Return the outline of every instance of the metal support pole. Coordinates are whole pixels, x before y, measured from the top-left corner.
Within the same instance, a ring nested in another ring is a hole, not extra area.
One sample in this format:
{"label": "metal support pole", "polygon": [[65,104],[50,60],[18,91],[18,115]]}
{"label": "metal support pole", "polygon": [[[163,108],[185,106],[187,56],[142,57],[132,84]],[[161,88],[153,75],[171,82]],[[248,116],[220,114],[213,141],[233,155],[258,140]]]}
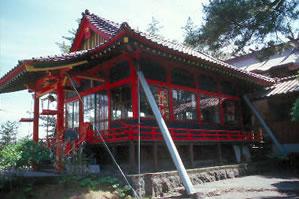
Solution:
{"label": "metal support pole", "polygon": [[153,95],[146,81],[142,72],[140,71],[137,72],[139,80],[144,91],[151,108],[153,112],[160,129],[163,137],[164,139],[173,161],[177,169],[186,191],[189,195],[194,193],[193,186],[184,166],[178,152],[176,147],[173,141],[169,131],[164,120],[156,103]]}
{"label": "metal support pole", "polygon": [[268,126],[259,112],[254,105],[249,99],[246,94],[245,96],[244,94],[243,99],[244,99],[246,103],[254,114],[260,123],[262,127],[265,131],[270,137],[273,142],[279,151],[282,155],[286,156],[287,154],[285,150],[281,144],[278,141],[275,136],[272,132],[270,128]]}

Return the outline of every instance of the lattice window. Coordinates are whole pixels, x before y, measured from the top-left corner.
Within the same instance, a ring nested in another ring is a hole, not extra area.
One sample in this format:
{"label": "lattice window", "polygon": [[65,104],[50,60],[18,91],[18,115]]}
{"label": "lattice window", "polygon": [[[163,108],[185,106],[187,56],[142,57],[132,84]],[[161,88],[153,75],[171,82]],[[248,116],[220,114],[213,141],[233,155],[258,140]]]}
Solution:
{"label": "lattice window", "polygon": [[67,123],[66,121],[67,128],[74,128],[79,127],[79,101],[73,101],[75,102],[71,102],[67,103],[65,107],[66,107],[66,115]]}
{"label": "lattice window", "polygon": [[[164,88],[154,86],[150,86],[150,88],[154,96],[156,102],[159,108],[162,115],[165,119],[169,119],[169,99],[168,90]],[[140,116],[142,117],[153,118],[154,116],[150,106],[147,100],[143,90],[141,88],[141,93],[140,112]]]}
{"label": "lattice window", "polygon": [[176,120],[194,120],[197,118],[196,109],[196,95],[193,93],[181,90],[174,90],[172,91],[173,103],[173,112]]}
{"label": "lattice window", "polygon": [[201,95],[200,98],[200,109],[201,117],[202,121],[212,123],[220,123],[220,117],[219,112],[220,106],[220,102],[219,98],[211,96]]}
{"label": "lattice window", "polygon": [[127,86],[123,86],[123,87],[116,88],[111,90],[111,106],[112,120],[123,119],[125,119],[133,117],[132,107],[131,92],[131,88]]}

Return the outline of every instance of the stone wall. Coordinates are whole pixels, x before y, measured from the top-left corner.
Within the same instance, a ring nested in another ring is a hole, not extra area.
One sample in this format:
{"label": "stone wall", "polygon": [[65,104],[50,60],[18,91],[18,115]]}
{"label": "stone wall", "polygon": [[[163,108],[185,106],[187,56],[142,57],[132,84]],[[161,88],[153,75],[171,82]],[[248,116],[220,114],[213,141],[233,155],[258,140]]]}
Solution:
{"label": "stone wall", "polygon": [[[139,175],[131,175],[129,176],[133,184],[137,191],[141,193],[143,196],[147,196],[155,198],[158,197],[164,197],[170,194],[176,193],[183,189],[183,186],[177,171],[171,171],[167,172],[151,173],[142,174],[140,177],[140,187],[139,184]],[[220,180],[242,176],[252,172],[254,168],[249,168],[248,164],[240,164],[236,165],[231,165],[212,167],[201,168],[195,169],[191,169],[187,170],[188,173],[193,185],[196,185],[208,182],[211,182]]]}

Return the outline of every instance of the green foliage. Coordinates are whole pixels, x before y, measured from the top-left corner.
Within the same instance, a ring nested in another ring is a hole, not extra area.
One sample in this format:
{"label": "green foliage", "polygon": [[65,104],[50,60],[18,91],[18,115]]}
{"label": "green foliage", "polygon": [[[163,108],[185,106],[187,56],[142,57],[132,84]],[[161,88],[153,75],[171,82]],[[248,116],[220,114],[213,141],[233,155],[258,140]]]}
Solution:
{"label": "green foliage", "polygon": [[[66,36],[62,36],[63,41],[59,42],[54,43],[58,46],[62,53],[69,53],[71,46],[75,37],[77,31],[75,31],[77,30],[73,28],[69,30],[68,29],[68,34],[70,35]],[[78,19],[76,21],[79,25],[81,21],[81,19]]]}
{"label": "green foliage", "polygon": [[147,27],[146,31],[148,34],[157,36],[160,35],[160,29],[164,27],[162,26],[161,26],[159,21],[153,17],[152,16],[152,20],[148,25],[148,29]]}
{"label": "green foliage", "polygon": [[[299,121],[299,98],[296,98],[298,99],[294,102],[291,112],[292,121]],[[299,82],[299,71],[297,75],[297,79]]]}
{"label": "green foliage", "polygon": [[247,0],[210,0],[208,5],[204,5],[205,22],[202,26],[186,35],[185,42],[195,47],[205,48],[212,52],[217,52],[220,54],[230,50],[232,55],[236,55],[242,53],[247,53],[248,49],[247,47],[255,45],[258,48],[273,47],[281,43],[287,43],[286,40],[290,40],[293,44],[298,46],[296,40],[298,29],[295,25],[299,18],[299,11],[298,6],[299,2],[295,0],[259,0],[255,1]]}
{"label": "green foliage", "polygon": [[5,146],[0,152],[0,168],[2,169],[13,168],[17,168],[28,167],[34,164],[38,165],[40,162],[51,159],[50,158],[50,151],[40,143],[37,144],[31,140],[27,139],[24,139],[19,141],[15,144],[10,144]]}
{"label": "green foliage", "polygon": [[5,123],[1,124],[0,131],[0,149],[4,147],[9,144],[14,144],[16,141],[16,137],[18,125],[17,122],[7,121]]}
{"label": "green foliage", "polygon": [[292,115],[292,121],[299,121],[299,97],[294,104],[292,108],[291,117]]}
{"label": "green foliage", "polygon": [[47,132],[48,130],[49,135],[53,135],[55,131],[56,122],[56,118],[53,116],[40,116],[39,119],[41,120],[40,124],[41,122],[40,126],[44,127]]}
{"label": "green foliage", "polygon": [[79,183],[81,187],[90,189],[95,191],[98,190],[103,189],[103,187],[105,187],[116,193],[121,198],[125,198],[131,195],[131,189],[129,186],[125,185],[121,185],[121,184],[117,178],[109,176],[104,177],[90,176],[83,177],[72,175],[66,175],[68,176],[63,176],[59,182],[60,184],[64,184],[66,186],[71,185],[75,182]]}

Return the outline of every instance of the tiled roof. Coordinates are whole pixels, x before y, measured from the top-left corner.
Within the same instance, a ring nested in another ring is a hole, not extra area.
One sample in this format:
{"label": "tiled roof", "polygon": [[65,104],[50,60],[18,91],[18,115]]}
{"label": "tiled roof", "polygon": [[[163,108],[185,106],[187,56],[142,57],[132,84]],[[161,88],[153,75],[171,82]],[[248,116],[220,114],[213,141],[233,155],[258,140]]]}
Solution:
{"label": "tiled roof", "polygon": [[114,22],[103,18],[98,16],[94,14],[90,14],[87,10],[83,15],[84,16],[89,20],[89,22],[99,30],[104,32],[104,33],[108,34],[112,36],[116,34],[118,31],[120,27],[120,24]]}
{"label": "tiled roof", "polygon": [[153,42],[154,42],[163,47],[169,48],[169,49],[195,57],[200,59],[217,65],[222,67],[225,70],[232,72],[236,72],[242,75],[249,76],[250,76],[257,79],[262,79],[265,81],[271,82],[275,83],[273,79],[265,76],[247,71],[226,63],[222,61],[204,53],[197,51],[192,48],[182,44],[175,42],[163,39],[157,36],[151,35],[141,32],[135,31],[136,33],[145,38]]}
{"label": "tiled roof", "polygon": [[262,97],[268,97],[276,95],[288,94],[296,92],[299,92],[299,82],[298,77],[294,76],[290,76],[288,77],[282,78],[277,81],[273,86],[266,88],[266,92],[259,96]]}
{"label": "tiled roof", "polygon": [[261,61],[256,58],[256,54],[257,52],[242,56],[228,60],[226,62],[235,66],[243,69],[248,71],[263,72],[273,68],[282,66],[295,64],[299,65],[299,49],[297,48],[291,48],[285,50],[270,57],[267,60]]}
{"label": "tiled roof", "polygon": [[[140,32],[130,28],[127,23],[118,24],[113,22],[89,13],[89,11],[85,11],[83,14],[83,18],[87,19],[91,25],[92,25],[100,31],[105,33],[110,36],[104,43],[99,45],[92,49],[72,52],[59,55],[44,57],[34,58],[26,60],[20,61],[19,64],[0,79],[0,94],[2,89],[8,81],[14,81],[15,76],[26,73],[25,69],[24,64],[28,63],[30,64],[37,65],[41,63],[52,63],[68,61],[75,61],[87,56],[91,56],[99,50],[104,48],[112,42],[113,38],[117,36],[122,31],[126,31],[137,38],[141,41],[146,41],[151,44],[163,50],[167,50],[172,53],[176,53],[182,56],[186,56],[201,60],[213,64],[213,67],[217,67],[218,69],[223,70],[229,73],[233,73],[238,76],[242,76],[248,79],[253,82],[263,82],[263,85],[268,84],[268,85],[274,83],[274,79],[265,76],[253,73],[247,71],[233,66],[210,56],[201,52],[199,52],[189,47],[179,43],[163,39],[159,37]],[[14,73],[19,70],[18,74]]]}

